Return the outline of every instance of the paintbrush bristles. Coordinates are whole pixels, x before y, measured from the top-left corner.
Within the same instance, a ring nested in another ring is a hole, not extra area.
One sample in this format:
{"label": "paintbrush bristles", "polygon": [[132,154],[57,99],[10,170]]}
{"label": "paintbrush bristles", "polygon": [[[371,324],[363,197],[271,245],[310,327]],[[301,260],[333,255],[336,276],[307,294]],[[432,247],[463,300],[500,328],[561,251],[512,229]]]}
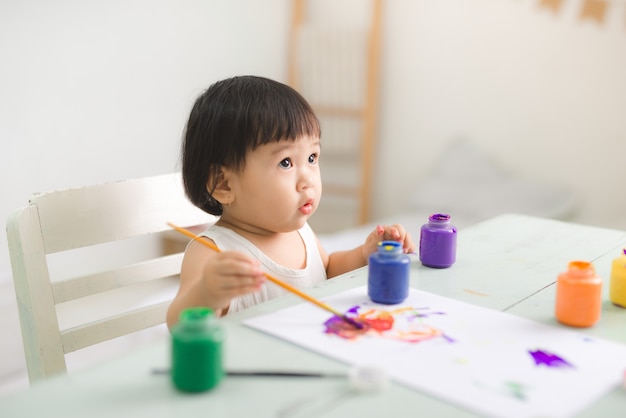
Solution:
{"label": "paintbrush bristles", "polygon": [[[298,289],[264,272],[264,276],[275,284],[289,291],[314,304],[321,308],[330,312],[355,327],[362,329],[363,325],[349,318],[332,308],[328,305],[302,292]],[[199,242],[217,252],[220,252],[220,248],[205,238],[194,234],[190,231],[168,222],[168,225],[177,231],[190,238]]]}

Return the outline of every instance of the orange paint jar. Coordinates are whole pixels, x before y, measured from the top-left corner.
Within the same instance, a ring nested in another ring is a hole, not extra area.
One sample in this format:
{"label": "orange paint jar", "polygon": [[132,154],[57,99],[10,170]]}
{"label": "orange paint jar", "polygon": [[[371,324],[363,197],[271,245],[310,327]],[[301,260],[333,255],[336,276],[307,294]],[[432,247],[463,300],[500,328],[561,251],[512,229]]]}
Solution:
{"label": "orange paint jar", "polygon": [[566,325],[577,327],[591,327],[600,319],[602,300],[602,279],[596,275],[594,267],[590,262],[584,261],[571,261],[568,265],[568,270],[558,276],[557,284],[556,305],[555,313],[558,321]]}

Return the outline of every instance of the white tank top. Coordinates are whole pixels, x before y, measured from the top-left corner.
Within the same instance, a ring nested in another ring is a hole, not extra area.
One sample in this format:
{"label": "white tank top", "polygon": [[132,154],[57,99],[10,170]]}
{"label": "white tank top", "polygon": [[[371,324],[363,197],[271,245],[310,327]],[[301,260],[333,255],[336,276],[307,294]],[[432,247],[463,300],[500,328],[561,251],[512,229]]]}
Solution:
{"label": "white tank top", "polygon": [[[211,238],[221,250],[236,250],[247,254],[259,260],[263,271],[287,283],[299,288],[312,287],[323,282],[327,279],[326,272],[322,261],[314,234],[309,225],[307,223],[298,231],[305,245],[306,253],[306,266],[302,269],[292,269],[276,263],[256,247],[252,242],[228,228],[212,225],[199,235]],[[259,291],[243,295],[232,299],[229,308],[228,312],[236,312],[282,295],[290,293],[272,282],[266,281]]]}

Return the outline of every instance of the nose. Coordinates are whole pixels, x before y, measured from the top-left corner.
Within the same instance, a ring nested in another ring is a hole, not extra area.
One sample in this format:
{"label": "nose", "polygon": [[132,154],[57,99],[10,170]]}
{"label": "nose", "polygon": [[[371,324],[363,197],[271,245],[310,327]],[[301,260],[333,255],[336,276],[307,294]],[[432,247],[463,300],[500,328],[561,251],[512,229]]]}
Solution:
{"label": "nose", "polygon": [[315,184],[313,176],[309,175],[305,175],[307,176],[302,176],[302,177],[299,182],[297,187],[298,191],[303,191],[314,187]]}

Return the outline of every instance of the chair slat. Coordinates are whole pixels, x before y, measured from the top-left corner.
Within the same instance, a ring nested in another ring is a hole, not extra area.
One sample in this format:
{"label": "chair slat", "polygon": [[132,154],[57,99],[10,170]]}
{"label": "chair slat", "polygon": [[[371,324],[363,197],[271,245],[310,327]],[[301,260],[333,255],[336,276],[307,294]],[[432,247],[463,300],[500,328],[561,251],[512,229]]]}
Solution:
{"label": "chair slat", "polygon": [[[180,175],[177,173],[149,178],[129,180],[81,188],[71,189],[38,195],[30,203],[38,207],[42,232],[45,237],[45,248],[47,254],[150,234],[169,230],[168,221],[186,226],[212,222],[214,218],[192,205],[185,197]],[[106,213],[116,214],[114,216],[98,216]]]}
{"label": "chair slat", "polygon": [[183,252],[126,266],[116,269],[91,275],[68,279],[60,281],[54,282],[52,286],[55,303],[58,304],[99,293],[142,282],[180,274],[180,268],[183,256]]}
{"label": "chair slat", "polygon": [[166,301],[158,304],[142,308],[132,312],[122,314],[66,330],[61,333],[63,349],[66,354],[92,345],[160,324],[164,323],[167,310],[170,302]]}

